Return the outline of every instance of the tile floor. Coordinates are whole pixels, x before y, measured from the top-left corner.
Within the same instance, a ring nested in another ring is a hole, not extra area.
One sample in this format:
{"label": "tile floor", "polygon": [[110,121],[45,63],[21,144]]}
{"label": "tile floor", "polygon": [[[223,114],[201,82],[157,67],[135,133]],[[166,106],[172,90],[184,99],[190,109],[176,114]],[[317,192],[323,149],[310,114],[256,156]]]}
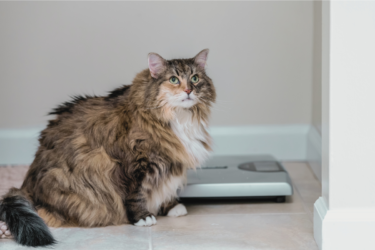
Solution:
{"label": "tile floor", "polygon": [[[152,227],[144,228],[127,225],[88,229],[76,228],[56,228],[51,230],[59,242],[53,249],[88,249],[92,250],[97,249],[103,250],[112,249],[127,249],[136,250],[141,249],[180,250],[206,250],[210,249],[219,250],[243,249],[292,250],[314,250],[318,249],[313,237],[313,204],[321,193],[320,185],[307,164],[298,162],[285,162],[284,165],[290,174],[294,187],[294,196],[288,197],[286,203],[275,203],[267,201],[243,201],[194,203],[186,204],[189,215],[180,218],[158,217],[158,224]],[[7,191],[10,185],[19,186],[22,182],[23,176],[28,168],[24,166],[16,167],[0,167],[0,195]],[[0,240],[0,249],[8,250],[29,249],[16,244],[11,240]]]}

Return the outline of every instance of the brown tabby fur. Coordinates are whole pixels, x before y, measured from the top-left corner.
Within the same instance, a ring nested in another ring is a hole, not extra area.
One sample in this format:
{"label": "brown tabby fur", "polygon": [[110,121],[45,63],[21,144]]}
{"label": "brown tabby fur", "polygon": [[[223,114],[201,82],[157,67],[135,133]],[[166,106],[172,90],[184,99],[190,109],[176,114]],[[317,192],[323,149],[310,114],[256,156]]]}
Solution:
{"label": "brown tabby fur", "polygon": [[[56,115],[55,119],[50,120],[47,128],[42,131],[39,139],[40,145],[22,186],[21,190],[13,189],[4,197],[23,194],[35,207],[39,215],[50,226],[74,226],[91,227],[134,223],[149,216],[159,214],[164,215],[178,203],[176,199],[166,199],[157,211],[149,211],[147,204],[153,192],[172,177],[185,176],[187,168],[196,168],[197,161],[186,150],[170,126],[170,121],[174,119],[175,111],[163,98],[163,91],[178,92],[187,88],[192,89],[199,98],[199,102],[189,109],[195,119],[207,123],[209,117],[211,104],[215,101],[216,95],[212,81],[205,73],[204,68],[198,66],[193,59],[167,60],[167,69],[156,79],[151,77],[149,68],[137,74],[131,85],[126,85],[111,92],[108,96],[100,97],[93,96],[75,97],[73,101],[62,104],[50,113]],[[178,75],[184,79],[178,88],[169,83],[169,78],[174,75]],[[195,85],[186,80],[193,74],[198,74],[200,82]],[[210,149],[209,143],[202,142],[206,149]]]}

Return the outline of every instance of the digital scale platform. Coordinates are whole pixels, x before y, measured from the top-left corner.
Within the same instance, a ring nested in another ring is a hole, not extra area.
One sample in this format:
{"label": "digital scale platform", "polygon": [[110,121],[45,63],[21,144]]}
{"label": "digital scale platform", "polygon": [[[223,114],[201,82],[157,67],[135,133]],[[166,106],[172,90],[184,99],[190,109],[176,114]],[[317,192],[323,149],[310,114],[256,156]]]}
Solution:
{"label": "digital scale platform", "polygon": [[283,165],[270,155],[249,155],[247,156],[214,156],[209,159],[204,166],[195,170],[188,170],[187,177],[187,184],[185,188],[179,191],[179,197],[184,200],[187,199],[201,199],[214,198],[218,199],[235,198],[264,198],[273,199],[277,202],[285,202],[285,197],[293,194],[292,184],[289,176]]}

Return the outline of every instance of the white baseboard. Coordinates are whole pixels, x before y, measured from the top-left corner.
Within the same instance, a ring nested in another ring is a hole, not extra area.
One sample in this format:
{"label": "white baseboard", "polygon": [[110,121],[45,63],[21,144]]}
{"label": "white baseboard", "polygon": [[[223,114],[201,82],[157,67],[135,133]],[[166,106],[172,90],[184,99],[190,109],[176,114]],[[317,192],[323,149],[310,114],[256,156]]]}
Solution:
{"label": "white baseboard", "polygon": [[306,161],[306,138],[310,125],[278,125],[276,126],[264,126],[212,127],[209,131],[213,138],[214,145],[213,147],[215,155],[233,155],[256,154],[271,154],[279,160],[302,161]]}
{"label": "white baseboard", "polygon": [[307,151],[306,153],[307,161],[315,175],[321,183],[322,156],[321,155],[322,145],[322,141],[320,133],[317,130],[314,126],[310,126],[307,136]]}
{"label": "white baseboard", "polygon": [[323,197],[320,197],[314,204],[314,217],[313,221],[314,227],[314,237],[317,244],[320,250],[322,250],[322,236],[323,222],[328,210],[326,203]]}
{"label": "white baseboard", "polygon": [[375,209],[365,209],[329,210],[324,198],[320,197],[314,204],[314,236],[320,250],[351,250],[355,249],[366,250],[374,250],[375,248],[374,234],[375,230]]}
{"label": "white baseboard", "polygon": [[[255,126],[245,126],[211,127],[209,131],[213,138],[214,144],[213,148],[215,155],[232,155],[255,154],[270,154],[282,161],[306,161],[307,143],[307,135],[310,127],[307,123],[300,125],[277,125]],[[17,129],[0,129],[0,164],[30,164],[33,160],[33,158],[38,146],[38,136],[43,127],[35,127],[37,128]]]}
{"label": "white baseboard", "polygon": [[16,129],[0,129],[0,164],[30,164],[33,160],[35,154],[39,144],[38,139],[39,134],[43,127],[32,127],[34,128]]}

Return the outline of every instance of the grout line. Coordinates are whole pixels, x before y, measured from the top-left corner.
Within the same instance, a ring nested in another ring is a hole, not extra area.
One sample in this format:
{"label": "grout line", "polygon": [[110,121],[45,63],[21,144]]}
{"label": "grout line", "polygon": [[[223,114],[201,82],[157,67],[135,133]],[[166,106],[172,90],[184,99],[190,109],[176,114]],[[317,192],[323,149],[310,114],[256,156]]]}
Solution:
{"label": "grout line", "polygon": [[148,227],[148,236],[149,240],[148,238],[149,246],[149,250],[152,250],[153,249],[152,244],[153,246],[152,241],[152,232],[151,227]]}

